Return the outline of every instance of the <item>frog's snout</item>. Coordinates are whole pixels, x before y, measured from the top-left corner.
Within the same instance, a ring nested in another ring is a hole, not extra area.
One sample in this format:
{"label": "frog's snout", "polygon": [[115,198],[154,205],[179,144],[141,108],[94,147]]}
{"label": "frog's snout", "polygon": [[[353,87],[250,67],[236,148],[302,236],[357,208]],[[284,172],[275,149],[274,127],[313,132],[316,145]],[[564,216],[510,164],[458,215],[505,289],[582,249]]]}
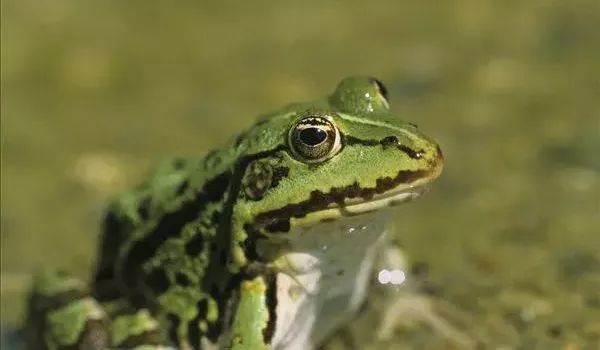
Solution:
{"label": "frog's snout", "polygon": [[428,164],[431,170],[432,178],[433,179],[437,178],[442,172],[444,165],[444,158],[443,153],[440,147],[436,144],[432,149],[432,153],[427,160],[427,164]]}

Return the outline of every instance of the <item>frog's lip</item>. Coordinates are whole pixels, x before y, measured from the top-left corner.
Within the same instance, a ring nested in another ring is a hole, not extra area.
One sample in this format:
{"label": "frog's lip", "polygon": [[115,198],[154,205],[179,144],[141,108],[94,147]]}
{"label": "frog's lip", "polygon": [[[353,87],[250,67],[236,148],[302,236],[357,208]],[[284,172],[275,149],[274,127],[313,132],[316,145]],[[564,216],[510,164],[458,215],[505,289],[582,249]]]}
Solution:
{"label": "frog's lip", "polygon": [[385,207],[394,206],[410,201],[419,197],[429,190],[429,183],[424,184],[410,185],[376,196],[368,201],[353,202],[347,202],[343,205],[339,207],[340,213],[344,216],[352,216],[375,211]]}
{"label": "frog's lip", "polygon": [[345,199],[347,200],[338,208],[343,216],[351,216],[374,211],[387,206],[393,206],[410,201],[419,197],[427,191],[432,183],[440,176],[443,169],[443,163],[441,153],[438,147],[438,160],[433,167],[428,170],[425,176],[421,177],[410,183],[403,183],[383,193],[375,195],[374,197],[367,200],[356,198]]}
{"label": "frog's lip", "polygon": [[[283,207],[261,213],[255,217],[253,225],[260,228],[265,228],[267,232],[289,232],[290,219],[296,219],[295,226],[309,226],[315,223],[335,220],[341,217],[358,215],[375,211],[382,208],[406,202],[416,198],[425,193],[431,183],[441,174],[443,167],[440,152],[436,162],[432,162],[430,168],[414,170],[401,170],[395,178],[382,178],[375,187],[360,189],[354,185],[342,188],[333,189],[330,193],[325,193],[314,191],[309,200],[303,202],[289,204]],[[348,191],[350,195],[339,201],[338,197]]]}

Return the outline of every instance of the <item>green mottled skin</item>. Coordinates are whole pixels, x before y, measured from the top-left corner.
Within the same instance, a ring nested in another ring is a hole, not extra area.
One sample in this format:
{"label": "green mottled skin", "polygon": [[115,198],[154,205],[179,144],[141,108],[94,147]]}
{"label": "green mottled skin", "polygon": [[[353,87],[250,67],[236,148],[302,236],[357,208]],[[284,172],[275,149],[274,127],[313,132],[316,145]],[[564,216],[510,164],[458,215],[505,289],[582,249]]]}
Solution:
{"label": "green mottled skin", "polygon": [[[292,104],[267,116],[222,148],[203,157],[169,160],[162,163],[144,183],[119,197],[111,206],[106,217],[96,276],[89,290],[67,274],[48,271],[41,274],[32,290],[27,328],[30,349],[65,349],[86,346],[91,349],[120,348],[158,349],[164,346],[176,346],[181,349],[197,349],[212,343],[221,348],[246,349],[269,349],[275,323],[275,274],[285,265],[279,257],[287,252],[285,246],[276,244],[297,228],[308,227],[343,216],[345,207],[352,203],[368,203],[375,196],[428,183],[439,175],[442,165],[441,154],[436,144],[418,131],[416,127],[390,114],[385,88],[375,79],[353,76],[342,81],[330,97],[315,102]],[[328,134],[325,142],[318,143],[321,139],[315,128]]]}

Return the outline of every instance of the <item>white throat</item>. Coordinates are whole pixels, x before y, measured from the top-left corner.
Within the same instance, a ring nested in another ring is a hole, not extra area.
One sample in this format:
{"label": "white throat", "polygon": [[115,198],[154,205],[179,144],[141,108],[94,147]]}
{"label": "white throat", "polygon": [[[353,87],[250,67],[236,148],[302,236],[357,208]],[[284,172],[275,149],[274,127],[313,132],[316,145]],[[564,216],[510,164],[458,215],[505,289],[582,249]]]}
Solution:
{"label": "white throat", "polygon": [[290,270],[277,273],[277,316],[274,336],[271,343],[274,349],[294,350],[299,349],[308,349],[320,343],[324,338],[350,318],[364,301],[376,257],[384,243],[386,230],[390,216],[390,211],[386,209],[367,214],[344,218],[305,229],[299,229],[288,233],[291,238],[291,251],[282,257]]}

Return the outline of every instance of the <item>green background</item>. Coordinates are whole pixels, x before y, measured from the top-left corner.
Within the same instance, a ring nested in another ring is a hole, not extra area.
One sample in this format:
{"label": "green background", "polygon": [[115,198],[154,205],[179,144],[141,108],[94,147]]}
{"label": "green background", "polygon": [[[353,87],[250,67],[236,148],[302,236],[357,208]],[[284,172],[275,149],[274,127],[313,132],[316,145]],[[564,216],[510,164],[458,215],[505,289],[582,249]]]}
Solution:
{"label": "green background", "polygon": [[[376,75],[387,84],[395,112],[440,142],[446,158],[445,172],[430,194],[397,212],[398,238],[412,261],[419,263],[422,278],[447,319],[483,348],[502,346],[527,349],[586,349],[600,344],[600,32],[600,2],[596,0],[492,1],[468,0],[440,2],[364,1],[305,1],[301,2],[235,1],[177,2],[119,1],[58,1],[2,0],[2,112],[1,323],[12,326],[20,320],[31,273],[39,265],[61,265],[85,277],[94,260],[99,218],[110,196],[139,181],[151,164],[166,154],[201,154],[221,144],[254,121],[257,115],[287,103],[319,97],[331,91],[342,77],[352,74]],[[356,324],[355,341],[365,348],[454,348],[452,344],[418,321],[404,323],[392,340],[380,341],[371,335],[377,310],[386,306],[374,302]]]}

